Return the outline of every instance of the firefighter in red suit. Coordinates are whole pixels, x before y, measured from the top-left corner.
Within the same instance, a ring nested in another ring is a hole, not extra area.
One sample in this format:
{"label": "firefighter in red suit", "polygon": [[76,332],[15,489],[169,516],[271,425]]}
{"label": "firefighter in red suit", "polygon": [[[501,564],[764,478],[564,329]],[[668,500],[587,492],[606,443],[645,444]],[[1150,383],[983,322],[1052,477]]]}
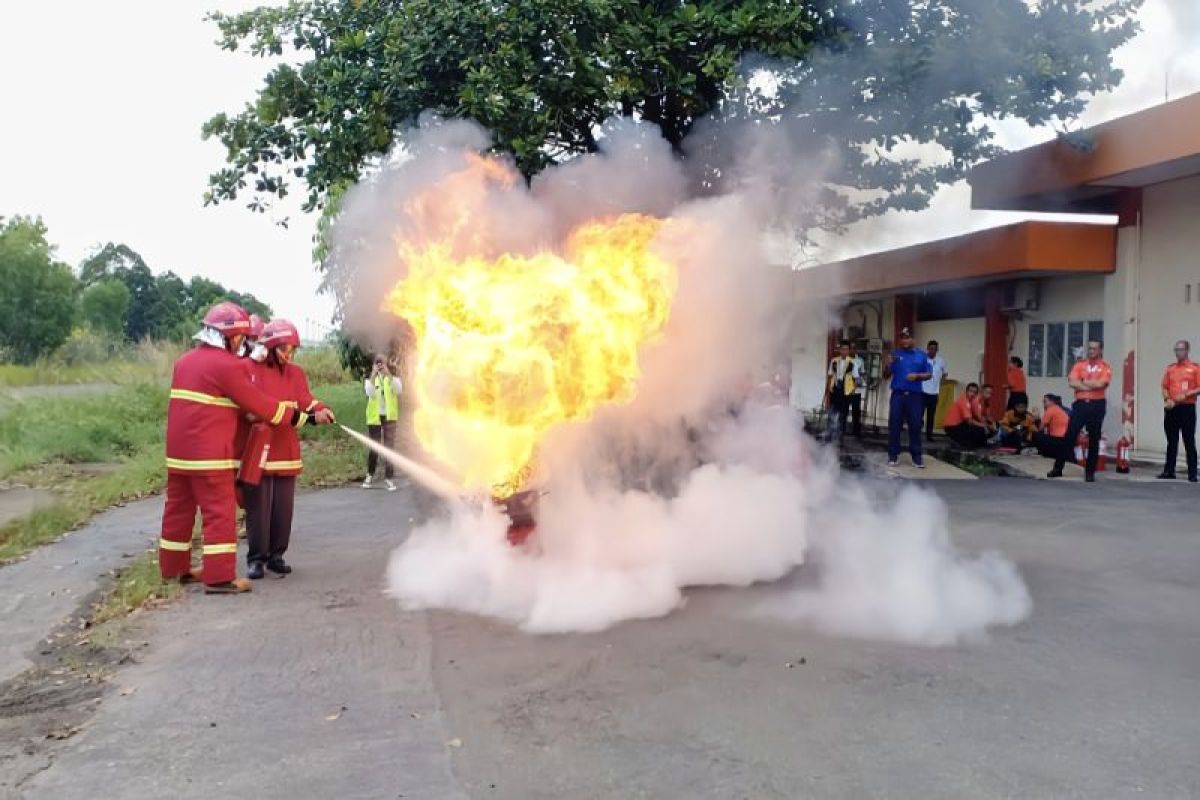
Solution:
{"label": "firefighter in red suit", "polygon": [[[298,434],[293,427],[279,426],[272,429],[266,458],[258,485],[243,484],[248,539],[247,576],[251,579],[261,579],[266,569],[283,577],[293,571],[283,557],[289,545],[292,524],[296,479],[302,470],[301,450]],[[320,423],[332,423],[334,419],[333,411],[312,396],[303,368],[291,362],[300,342],[297,328],[286,319],[273,319],[267,324],[259,343],[267,354],[262,363],[249,365],[253,381],[267,394],[293,404]]]}
{"label": "firefighter in red suit", "polygon": [[254,385],[236,354],[250,328],[249,314],[232,302],[219,302],[205,315],[197,346],[180,357],[174,365],[168,410],[166,441],[167,485],[159,552],[161,577],[189,582],[200,578],[190,571],[192,531],[197,508],[202,515],[203,549],[203,579],[207,593],[238,593],[250,590],[250,583],[236,577],[236,510],[234,475],[239,462],[234,440],[241,414],[251,413],[273,426],[299,427],[309,416],[285,401],[273,398]]}
{"label": "firefighter in red suit", "polygon": [[[265,351],[258,343],[263,334],[265,323],[257,314],[249,314],[250,329],[241,346],[237,352],[240,357],[246,359],[248,364],[261,363],[265,355]],[[235,438],[234,452],[240,455],[243,453],[250,428],[250,423],[244,415],[239,417],[239,421]],[[240,491],[237,495],[238,506],[242,506],[242,496]]]}

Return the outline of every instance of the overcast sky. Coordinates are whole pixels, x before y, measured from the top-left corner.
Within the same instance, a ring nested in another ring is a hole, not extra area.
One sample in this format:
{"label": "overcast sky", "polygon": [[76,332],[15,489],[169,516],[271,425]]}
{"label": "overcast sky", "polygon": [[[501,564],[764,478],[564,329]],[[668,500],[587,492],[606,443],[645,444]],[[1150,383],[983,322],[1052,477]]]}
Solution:
{"label": "overcast sky", "polygon": [[[314,219],[299,212],[296,203],[275,216],[290,216],[287,230],[238,203],[206,208],[201,203],[207,175],[223,163],[220,144],[200,141],[200,125],[216,111],[237,109],[253,95],[267,69],[265,62],[217,49],[215,28],[202,19],[211,10],[234,11],[262,4],[241,0],[115,0],[111,2],[1,2],[0,25],[5,40],[0,52],[0,82],[5,119],[0,128],[0,215],[41,214],[63,259],[74,265],[99,243],[124,242],[142,254],[154,271],[171,269],[186,278],[199,273],[239,290],[250,291],[299,324],[328,321],[333,302],[317,293],[318,279],[309,257]],[[1128,80],[1114,96],[1097,103],[1086,118],[1091,123],[1163,101],[1166,73],[1172,98],[1200,90],[1200,3],[1195,0],[1147,0],[1142,16],[1145,34],[1117,54]],[[959,186],[942,192],[930,213],[902,215],[854,234],[853,250],[875,249],[1007,221],[1007,216],[967,212],[968,195]],[[1015,128],[1005,130],[1005,146],[1022,147],[1052,134]]]}

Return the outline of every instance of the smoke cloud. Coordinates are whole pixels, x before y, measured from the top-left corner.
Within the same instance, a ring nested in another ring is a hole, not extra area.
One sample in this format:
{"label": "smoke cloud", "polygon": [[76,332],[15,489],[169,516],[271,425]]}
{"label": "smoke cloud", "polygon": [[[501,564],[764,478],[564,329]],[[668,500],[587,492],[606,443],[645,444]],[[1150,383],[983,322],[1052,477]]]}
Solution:
{"label": "smoke cloud", "polygon": [[[484,148],[488,135],[470,122],[430,123],[406,138],[408,149],[348,196],[337,231],[336,279],[352,285],[367,318],[376,319],[378,299],[406,273],[396,241],[412,242],[466,224],[469,235],[454,235],[458,256],[532,252],[559,247],[568,231],[585,221],[635,210],[667,219],[654,248],[678,267],[678,284],[666,328],[642,349],[636,391],[630,402],[602,407],[591,419],[558,425],[542,441],[537,452],[538,528],[531,544],[513,548],[506,540],[507,518],[487,503],[457,504],[415,529],[388,566],[388,591],[405,608],[448,608],[500,618],[534,634],[597,631],[625,620],[664,616],[685,602],[687,586],[742,586],[779,580],[811,559],[820,574],[815,585],[786,589],[757,612],[829,633],[937,645],[978,638],[989,626],[1015,624],[1030,612],[1030,598],[1015,568],[996,553],[975,557],[957,553],[950,541],[945,509],[935,494],[907,487],[885,501],[872,496],[877,489],[840,473],[834,460],[800,431],[793,411],[777,398],[750,395],[752,384],[784,363],[795,329],[825,317],[826,309],[793,297],[788,272],[770,264],[762,246],[765,195],[756,189],[694,199],[683,166],[654,129],[627,120],[606,124],[599,152],[543,172],[528,188],[522,183],[452,192],[414,212],[413,197],[453,188],[450,176],[464,165],[464,151]],[[766,158],[747,157],[739,186],[760,187],[749,172]],[[761,141],[754,153],[778,152]]]}

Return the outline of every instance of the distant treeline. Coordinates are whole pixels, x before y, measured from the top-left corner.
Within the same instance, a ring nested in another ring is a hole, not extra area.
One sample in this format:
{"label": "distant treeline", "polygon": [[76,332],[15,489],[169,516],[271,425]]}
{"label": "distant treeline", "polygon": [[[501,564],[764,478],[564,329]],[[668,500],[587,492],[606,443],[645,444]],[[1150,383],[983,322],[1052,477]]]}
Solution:
{"label": "distant treeline", "polygon": [[54,352],[75,333],[104,337],[115,344],[147,340],[180,340],[194,333],[205,310],[219,299],[228,298],[266,319],[271,316],[271,308],[250,294],[233,291],[201,276],[185,281],[170,270],[155,274],[136,251],[123,244],[108,243],[82,261],[77,270],[58,260],[41,219],[17,216],[0,221],[0,359],[25,364]]}

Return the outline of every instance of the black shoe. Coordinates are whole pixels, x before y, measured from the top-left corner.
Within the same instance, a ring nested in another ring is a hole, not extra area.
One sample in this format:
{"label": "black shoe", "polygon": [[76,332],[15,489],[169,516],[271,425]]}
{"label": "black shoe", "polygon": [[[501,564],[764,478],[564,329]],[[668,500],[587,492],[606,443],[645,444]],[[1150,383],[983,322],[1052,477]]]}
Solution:
{"label": "black shoe", "polygon": [[1063,476],[1063,472],[1057,469],[1053,469],[1047,473],[1046,478],[1059,478]]}
{"label": "black shoe", "polygon": [[286,564],[286,562],[281,558],[268,560],[266,567],[272,572],[279,575],[286,575],[292,573],[292,567]]}
{"label": "black shoe", "polygon": [[1172,480],[1176,479],[1176,475],[1172,472],[1167,472],[1165,471],[1156,476],[1159,480]]}
{"label": "black shoe", "polygon": [[1198,482],[1198,478],[1196,474],[1190,474],[1187,480],[1190,482],[1194,483]]}
{"label": "black shoe", "polygon": [[247,570],[247,577],[252,580],[258,580],[264,578],[264,566],[262,562],[256,562],[249,562]]}
{"label": "black shoe", "polygon": [[1087,472],[1085,475],[1085,482],[1095,482],[1095,474],[1091,472]]}

